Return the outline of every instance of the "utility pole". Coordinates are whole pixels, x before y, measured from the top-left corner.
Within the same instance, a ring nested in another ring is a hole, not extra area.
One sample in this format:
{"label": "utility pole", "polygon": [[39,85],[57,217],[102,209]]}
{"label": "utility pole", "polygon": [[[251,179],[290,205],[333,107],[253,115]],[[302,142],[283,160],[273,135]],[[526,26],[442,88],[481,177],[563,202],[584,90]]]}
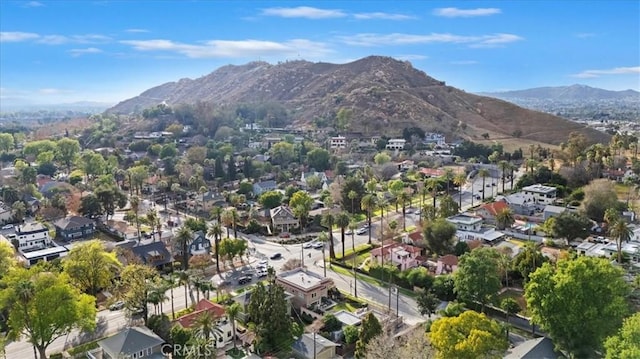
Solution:
{"label": "utility pole", "polygon": [[304,244],[301,244],[301,267],[304,267]]}
{"label": "utility pole", "polygon": [[313,336],[313,358],[316,359],[317,359],[316,344],[316,332],[314,329]]}
{"label": "utility pole", "polygon": [[394,286],[394,288],[396,295],[396,318],[399,318],[399,288],[398,286]]}

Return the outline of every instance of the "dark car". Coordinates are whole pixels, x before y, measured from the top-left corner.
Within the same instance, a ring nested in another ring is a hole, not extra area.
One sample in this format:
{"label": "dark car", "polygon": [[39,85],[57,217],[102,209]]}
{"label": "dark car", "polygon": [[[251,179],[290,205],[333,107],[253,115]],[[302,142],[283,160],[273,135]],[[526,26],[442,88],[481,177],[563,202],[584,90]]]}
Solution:
{"label": "dark car", "polygon": [[238,283],[239,285],[243,285],[246,284],[251,283],[252,279],[252,276],[243,276],[238,279]]}
{"label": "dark car", "polygon": [[272,260],[277,260],[282,258],[282,257],[281,253],[277,253],[273,254],[270,258]]}

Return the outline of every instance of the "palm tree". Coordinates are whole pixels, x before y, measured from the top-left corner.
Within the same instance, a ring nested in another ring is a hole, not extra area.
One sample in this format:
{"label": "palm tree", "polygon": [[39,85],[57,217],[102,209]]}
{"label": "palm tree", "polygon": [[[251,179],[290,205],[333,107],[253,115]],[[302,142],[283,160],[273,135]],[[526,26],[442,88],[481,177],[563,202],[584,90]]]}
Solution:
{"label": "palm tree", "polygon": [[373,211],[375,210],[377,203],[377,196],[370,194],[366,194],[361,201],[361,208],[366,211],[367,216],[368,230],[369,234],[368,235],[368,243],[370,244],[372,243],[372,239],[371,224]]}
{"label": "palm tree", "polygon": [[402,202],[402,206],[403,226],[403,230],[406,231],[406,211],[407,203],[411,203],[412,196],[410,192],[407,190],[401,192],[399,196],[399,200]]}
{"label": "palm tree", "polygon": [[162,313],[162,303],[168,299],[165,294],[166,290],[164,286],[159,283],[153,283],[149,289],[147,296],[147,302],[154,305],[154,314]]}
{"label": "palm tree", "polygon": [[140,242],[141,238],[141,236],[139,214],[138,215],[140,205],[140,201],[139,197],[133,195],[130,199],[130,206],[134,216],[135,223],[137,230],[138,242]]}
{"label": "palm tree", "polygon": [[188,247],[193,238],[193,234],[191,230],[186,226],[184,225],[179,228],[177,233],[175,237],[176,245],[181,253],[182,257],[181,259],[183,271],[188,269],[188,264],[189,254]]}
{"label": "palm tree", "polygon": [[162,226],[160,219],[157,213],[153,208],[152,210],[148,211],[146,215],[146,219],[147,223],[151,226],[152,230],[153,240],[154,242],[156,238],[156,230],[159,234],[160,233]]}
{"label": "palm tree", "polygon": [[191,293],[191,286],[190,288],[192,274],[187,270],[180,270],[176,272],[177,274],[177,279],[179,284],[184,286],[184,290],[185,302],[186,304],[188,296],[189,297],[191,297],[193,306],[193,296],[187,293]]}
{"label": "palm tree", "polygon": [[345,231],[347,227],[348,227],[350,222],[350,218],[349,214],[345,211],[341,211],[336,217],[335,221],[336,225],[340,228],[341,232],[342,250],[342,258],[344,261],[345,249]]}
{"label": "palm tree", "polygon": [[230,305],[226,307],[225,311],[229,321],[231,322],[232,328],[232,334],[234,349],[236,348],[236,320],[239,314],[240,310],[240,305],[236,302],[235,302]]}
{"label": "palm tree", "polygon": [[452,181],[454,178],[454,173],[452,169],[448,168],[446,168],[442,177],[442,180],[447,183],[446,184],[447,188],[447,192],[445,193],[449,194],[450,192],[450,185]]}
{"label": "palm tree", "polygon": [[436,203],[437,193],[439,189],[441,183],[439,179],[435,177],[430,177],[425,180],[425,188],[427,188],[431,193],[433,201],[433,207],[437,207]]}
{"label": "palm tree", "polygon": [[234,223],[234,217],[233,213],[229,210],[224,210],[221,216],[222,224],[226,227],[227,237],[228,239],[230,236],[230,228]]}
{"label": "palm tree", "polygon": [[236,239],[238,238],[237,233],[237,224],[239,220],[239,216],[236,208],[233,208],[229,211],[231,211],[231,216],[233,231],[235,240]]}
{"label": "palm tree", "polygon": [[380,196],[377,201],[378,205],[379,208],[381,212],[380,219],[380,239],[383,244],[384,241],[383,225],[384,217],[384,212],[385,208],[388,204],[388,202],[384,196]]}
{"label": "palm tree", "polygon": [[622,263],[622,245],[623,241],[628,242],[633,235],[633,231],[623,219],[617,219],[613,224],[609,230],[610,236],[616,240],[617,250],[617,257],[618,263]]}
{"label": "palm tree", "polygon": [[354,295],[357,299],[357,278],[355,268],[357,258],[357,254],[355,250],[355,232],[358,226],[358,224],[355,219],[355,218],[352,217],[350,222],[349,225],[349,229],[351,230],[352,248],[353,255],[352,262],[352,268],[354,279]]}
{"label": "palm tree", "polygon": [[326,233],[327,232],[323,232],[317,237],[317,241],[323,243],[322,252],[323,264],[324,272],[324,276],[326,279],[326,260],[325,251],[326,243],[329,239]]}
{"label": "palm tree", "polygon": [[496,214],[496,218],[495,219],[498,229],[503,230],[507,227],[509,226],[509,227],[514,223],[515,219],[513,213],[510,208],[503,208],[501,211]]}
{"label": "palm tree", "polygon": [[510,168],[510,163],[504,160],[502,160],[498,163],[498,167],[500,168],[501,173],[502,189],[502,193],[504,193],[505,189],[506,174],[507,172]]}
{"label": "palm tree", "polygon": [[333,226],[335,223],[335,217],[332,213],[328,211],[328,212],[324,213],[321,220],[321,224],[326,227],[328,228],[329,234],[329,239],[328,237],[329,245],[329,251],[330,259],[335,259],[335,253],[333,237]]}
{"label": "palm tree", "polygon": [[479,168],[478,174],[482,179],[482,199],[483,203],[485,199],[485,187],[486,177],[490,176],[489,175],[489,170],[485,168],[481,168],[480,170]]}
{"label": "palm tree", "polygon": [[354,214],[355,214],[355,212],[354,199],[357,198],[358,195],[356,191],[351,190],[348,194],[348,197],[351,201],[351,213]]}
{"label": "palm tree", "polygon": [[193,288],[195,288],[196,292],[196,303],[200,303],[200,293],[203,293],[203,297],[204,295],[206,290],[206,286],[209,281],[199,276],[192,276],[191,279]]}
{"label": "palm tree", "polygon": [[216,269],[218,273],[220,273],[219,260],[219,245],[222,233],[222,231],[221,227],[219,223],[214,223],[209,226],[207,234],[209,235],[209,236],[214,238],[214,246],[216,265]]}
{"label": "palm tree", "polygon": [[458,186],[459,194],[459,207],[461,210],[462,206],[462,187],[466,184],[467,180],[465,173],[459,173],[454,176],[453,181],[456,186]]}
{"label": "palm tree", "polygon": [[223,333],[217,324],[217,319],[209,311],[205,311],[196,318],[192,332],[195,338],[204,339],[208,344],[212,338],[215,346],[217,343],[219,338],[222,338]]}
{"label": "palm tree", "polygon": [[[175,318],[174,297],[174,287],[176,286],[178,277],[173,273],[169,273],[169,274],[163,276],[162,278],[166,286],[170,291],[171,308],[172,314],[172,320],[176,319]],[[186,300],[186,294],[185,296],[185,302]]]}

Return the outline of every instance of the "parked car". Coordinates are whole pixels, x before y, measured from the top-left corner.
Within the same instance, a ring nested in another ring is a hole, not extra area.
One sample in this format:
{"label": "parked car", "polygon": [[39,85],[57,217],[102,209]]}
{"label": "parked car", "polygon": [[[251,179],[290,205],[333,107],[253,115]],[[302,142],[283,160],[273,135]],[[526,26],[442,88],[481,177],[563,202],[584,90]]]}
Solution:
{"label": "parked car", "polygon": [[268,260],[264,259],[260,261],[259,261],[258,265],[261,266],[267,266],[268,262]]}
{"label": "parked car", "polygon": [[282,233],[278,236],[281,238],[290,238],[290,233],[283,232],[285,233]]}
{"label": "parked car", "polygon": [[308,242],[304,243],[302,247],[305,249],[307,249],[312,248],[313,244],[313,242],[309,241],[311,242]]}
{"label": "parked car", "polygon": [[269,258],[272,260],[277,260],[282,258],[282,254],[280,253],[276,253],[274,254]]}
{"label": "parked car", "polygon": [[359,228],[356,233],[356,234],[361,235],[365,234],[368,230],[368,228]]}
{"label": "parked car", "polygon": [[345,231],[345,235],[351,235],[353,234],[353,230],[349,229],[350,230]]}
{"label": "parked car", "polygon": [[267,276],[268,274],[268,272],[266,268],[263,270],[258,270],[256,274],[258,278],[262,278]]}
{"label": "parked car", "polygon": [[316,249],[322,249],[324,246],[325,245],[321,242],[316,242],[313,244],[313,248]]}
{"label": "parked car", "polygon": [[11,229],[15,226],[12,224],[8,224],[2,227],[3,230],[10,229]]}
{"label": "parked car", "polygon": [[109,306],[109,310],[114,311],[120,310],[124,307],[125,303],[125,302],[121,300],[115,302]]}
{"label": "parked car", "polygon": [[243,276],[238,279],[238,283],[239,285],[243,285],[246,284],[251,283],[252,279],[252,277],[250,276]]}

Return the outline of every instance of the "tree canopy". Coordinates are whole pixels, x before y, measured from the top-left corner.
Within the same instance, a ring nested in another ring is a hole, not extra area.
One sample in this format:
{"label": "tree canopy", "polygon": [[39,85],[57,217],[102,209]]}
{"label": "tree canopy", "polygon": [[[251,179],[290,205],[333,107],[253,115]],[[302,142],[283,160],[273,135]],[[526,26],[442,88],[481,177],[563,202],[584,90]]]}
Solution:
{"label": "tree canopy", "polygon": [[608,337],[604,344],[606,359],[633,359],[640,358],[640,313],[636,313],[625,320],[619,331],[615,335]]}
{"label": "tree canopy", "polygon": [[256,347],[259,353],[263,355],[269,353],[273,354],[278,352],[284,348],[289,348],[293,341],[292,328],[293,330],[293,322],[287,314],[287,305],[284,290],[279,286],[272,283],[267,286],[260,284],[253,290],[250,301],[246,309],[249,317],[249,322],[253,323],[256,327],[257,339]]}
{"label": "tree canopy", "polygon": [[476,301],[484,305],[494,302],[497,293],[501,286],[498,259],[500,255],[495,249],[491,248],[482,247],[463,255],[460,259],[457,270],[454,275],[455,279],[455,291],[460,299],[467,301]]}
{"label": "tree canopy", "polygon": [[544,264],[529,276],[530,280],[525,287],[525,296],[532,320],[548,333],[557,345],[578,357],[593,357],[596,350],[600,349],[606,337],[615,333],[616,329],[622,324],[622,320],[629,310],[626,298],[630,290],[623,278],[623,270],[614,266],[606,259],[582,256],[575,259],[560,260],[555,267],[548,263]]}
{"label": "tree canopy", "polygon": [[63,264],[64,271],[68,274],[72,282],[76,285],[83,291],[94,296],[97,294],[100,289],[108,287],[121,265],[114,252],[107,252],[103,244],[99,241],[95,240],[78,244],[71,249]]}

